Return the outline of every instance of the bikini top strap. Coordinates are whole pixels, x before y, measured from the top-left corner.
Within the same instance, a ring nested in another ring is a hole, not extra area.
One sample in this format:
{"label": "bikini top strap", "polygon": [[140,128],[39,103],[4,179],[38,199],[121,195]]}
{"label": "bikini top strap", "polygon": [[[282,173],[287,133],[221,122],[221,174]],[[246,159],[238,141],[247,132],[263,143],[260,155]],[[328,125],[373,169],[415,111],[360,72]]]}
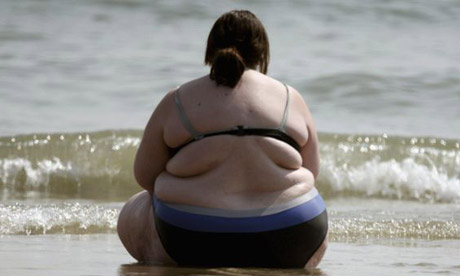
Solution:
{"label": "bikini top strap", "polygon": [[183,125],[186,129],[192,136],[195,141],[201,137],[202,137],[202,133],[198,132],[193,126],[187,116],[181,103],[179,96],[179,92],[180,88],[178,88],[174,93],[175,102],[179,113],[180,119]]}
{"label": "bikini top strap", "polygon": [[[196,130],[188,118],[182,105],[179,96],[179,92],[180,88],[178,88],[174,93],[175,102],[179,113],[180,119],[183,125],[189,133],[190,133],[194,140],[198,140],[204,137],[204,134],[201,133]],[[289,89],[287,85],[283,83],[283,84],[286,88],[287,97],[284,111],[282,121],[279,128],[277,128],[283,132],[285,132],[286,124],[288,116],[290,97]]]}
{"label": "bikini top strap", "polygon": [[280,126],[279,129],[284,132],[285,132],[286,124],[288,116],[289,107],[290,97],[290,92],[288,87],[284,82],[283,84],[286,88],[287,97],[286,101],[285,108],[282,121]]}

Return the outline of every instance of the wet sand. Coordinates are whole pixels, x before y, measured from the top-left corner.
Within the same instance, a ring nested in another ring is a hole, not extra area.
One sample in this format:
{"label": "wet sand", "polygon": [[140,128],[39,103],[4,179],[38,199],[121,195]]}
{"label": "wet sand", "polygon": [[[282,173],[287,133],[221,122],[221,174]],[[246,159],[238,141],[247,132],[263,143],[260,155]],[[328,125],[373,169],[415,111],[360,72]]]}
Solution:
{"label": "wet sand", "polygon": [[99,276],[108,275],[129,276],[150,275],[154,276],[205,275],[331,275],[401,275],[436,274],[455,275],[460,273],[460,262],[457,258],[460,254],[460,240],[441,240],[435,241],[413,240],[389,240],[369,241],[361,243],[354,243],[333,242],[318,269],[311,271],[307,271],[303,269],[269,269],[251,268],[247,269],[231,268],[186,268],[138,265],[123,248],[116,235],[112,234],[93,234],[91,235],[34,235],[30,236],[16,235],[5,235],[0,237],[0,261],[1,275],[45,276],[60,275],[90,275]]}

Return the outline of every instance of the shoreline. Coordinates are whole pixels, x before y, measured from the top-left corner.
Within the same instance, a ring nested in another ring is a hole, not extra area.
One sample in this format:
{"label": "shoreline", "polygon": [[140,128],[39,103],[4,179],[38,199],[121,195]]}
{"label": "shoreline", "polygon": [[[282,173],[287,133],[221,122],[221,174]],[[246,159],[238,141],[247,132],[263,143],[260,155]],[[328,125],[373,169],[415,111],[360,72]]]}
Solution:
{"label": "shoreline", "polygon": [[146,275],[168,275],[172,276],[193,275],[312,275],[398,275],[409,273],[427,273],[434,274],[441,273],[452,274],[460,272],[460,266],[455,262],[454,257],[460,250],[460,240],[442,240],[428,241],[420,239],[411,239],[411,243],[403,242],[397,242],[393,239],[379,239],[373,242],[361,243],[355,243],[331,242],[324,258],[317,269],[310,271],[299,269],[228,268],[198,268],[149,266],[137,264],[126,252],[115,234],[88,234],[84,235],[35,235],[31,236],[15,235],[6,235],[0,236],[1,247],[0,252],[0,266],[5,275],[39,276],[66,275],[93,275],[97,276],[114,275],[123,276]]}

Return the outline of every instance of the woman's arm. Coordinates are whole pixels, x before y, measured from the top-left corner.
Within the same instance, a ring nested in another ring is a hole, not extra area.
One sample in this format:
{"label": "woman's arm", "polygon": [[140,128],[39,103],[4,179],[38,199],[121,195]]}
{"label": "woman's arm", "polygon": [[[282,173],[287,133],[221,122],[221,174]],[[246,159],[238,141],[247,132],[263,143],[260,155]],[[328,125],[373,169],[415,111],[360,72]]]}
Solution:
{"label": "woman's arm", "polygon": [[170,158],[169,148],[167,146],[164,140],[164,126],[169,114],[172,97],[172,93],[168,93],[157,106],[148,122],[135,158],[134,167],[134,175],[137,182],[152,195],[154,191],[154,183],[159,174],[165,170],[166,164]]}
{"label": "woman's arm", "polygon": [[305,145],[302,146],[301,151],[302,161],[302,166],[308,169],[313,175],[316,180],[319,173],[320,166],[319,151],[319,147],[317,133],[314,121],[309,109],[303,98],[299,92],[294,89],[292,89],[295,93],[295,101],[299,108],[301,108],[308,132],[308,139]]}
{"label": "woman's arm", "polygon": [[306,144],[302,147],[301,152],[303,162],[302,166],[310,170],[316,180],[319,173],[320,167],[319,151],[319,147],[316,129],[312,118],[310,112],[307,107],[308,114],[307,119],[308,139]]}

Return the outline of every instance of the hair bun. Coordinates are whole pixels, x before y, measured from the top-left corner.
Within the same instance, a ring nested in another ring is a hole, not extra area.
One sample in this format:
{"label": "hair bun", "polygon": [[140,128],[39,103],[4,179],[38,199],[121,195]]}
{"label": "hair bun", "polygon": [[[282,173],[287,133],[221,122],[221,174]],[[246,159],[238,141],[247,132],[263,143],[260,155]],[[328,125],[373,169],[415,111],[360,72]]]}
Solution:
{"label": "hair bun", "polygon": [[217,82],[218,85],[222,85],[232,87],[232,88],[236,86],[245,70],[245,65],[243,59],[238,51],[235,47],[227,47],[229,48],[220,49],[217,51],[212,62],[210,77]]}

